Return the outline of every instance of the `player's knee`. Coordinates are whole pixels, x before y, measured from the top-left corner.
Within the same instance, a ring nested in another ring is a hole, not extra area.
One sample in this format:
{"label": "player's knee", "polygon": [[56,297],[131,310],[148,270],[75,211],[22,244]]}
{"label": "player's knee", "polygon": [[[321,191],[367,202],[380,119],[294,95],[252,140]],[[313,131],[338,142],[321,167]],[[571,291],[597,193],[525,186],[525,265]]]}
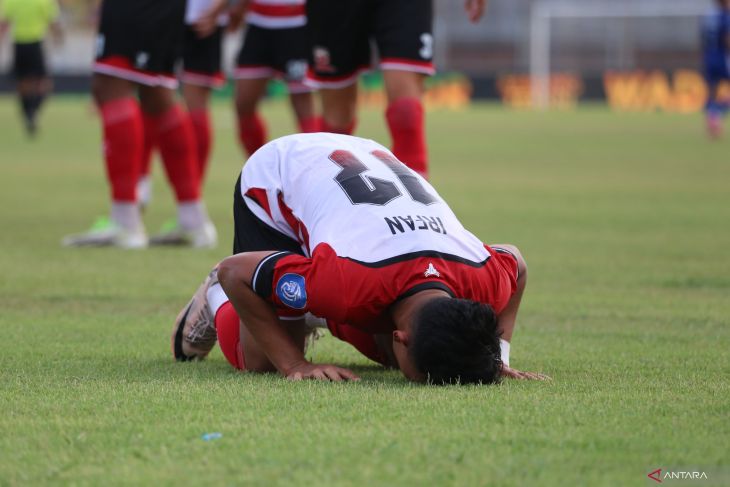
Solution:
{"label": "player's knee", "polygon": [[96,103],[100,106],[109,101],[134,95],[134,86],[131,82],[110,76],[95,74],[92,79],[91,93]]}
{"label": "player's knee", "polygon": [[225,292],[227,288],[230,288],[231,284],[237,280],[237,266],[234,264],[233,259],[234,255],[225,259],[218,264],[218,271],[217,276],[220,283]]}
{"label": "player's knee", "polygon": [[93,98],[98,105],[103,104],[107,95],[108,89],[107,89],[103,79],[96,75],[92,79],[91,87],[91,91]]}
{"label": "player's knee", "polygon": [[235,108],[238,116],[248,116],[253,115],[256,111],[257,104],[258,100],[244,94],[237,93],[235,99]]}

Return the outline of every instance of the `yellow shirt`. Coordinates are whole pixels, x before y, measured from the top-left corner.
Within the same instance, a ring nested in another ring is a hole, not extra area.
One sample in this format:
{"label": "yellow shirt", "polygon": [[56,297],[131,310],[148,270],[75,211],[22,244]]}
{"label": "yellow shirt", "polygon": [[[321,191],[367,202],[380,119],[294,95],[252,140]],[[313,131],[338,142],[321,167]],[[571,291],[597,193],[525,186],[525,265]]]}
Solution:
{"label": "yellow shirt", "polygon": [[12,24],[15,42],[24,43],[37,42],[43,40],[47,32],[49,24],[53,22],[59,14],[58,7],[56,0],[0,0],[0,19],[10,22]]}

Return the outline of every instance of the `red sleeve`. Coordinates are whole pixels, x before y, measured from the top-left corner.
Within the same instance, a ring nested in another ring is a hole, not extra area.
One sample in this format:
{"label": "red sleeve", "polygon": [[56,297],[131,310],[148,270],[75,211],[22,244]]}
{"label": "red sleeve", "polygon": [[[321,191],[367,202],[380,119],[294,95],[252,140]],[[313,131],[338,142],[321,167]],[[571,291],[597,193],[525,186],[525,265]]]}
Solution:
{"label": "red sleeve", "polygon": [[498,315],[504,308],[516,290],[517,286],[518,272],[518,262],[516,256],[512,254],[509,250],[499,247],[490,247],[485,245],[491,255],[486,267],[486,276],[488,284],[485,289],[488,295],[486,302],[490,304],[494,310]]}
{"label": "red sleeve", "polygon": [[301,317],[308,311],[316,315],[344,323],[347,310],[346,293],[347,282],[336,264],[336,256],[317,253],[313,259],[288,252],[279,252],[269,256],[260,263],[254,274],[252,285],[255,291],[274,305],[280,317]]}

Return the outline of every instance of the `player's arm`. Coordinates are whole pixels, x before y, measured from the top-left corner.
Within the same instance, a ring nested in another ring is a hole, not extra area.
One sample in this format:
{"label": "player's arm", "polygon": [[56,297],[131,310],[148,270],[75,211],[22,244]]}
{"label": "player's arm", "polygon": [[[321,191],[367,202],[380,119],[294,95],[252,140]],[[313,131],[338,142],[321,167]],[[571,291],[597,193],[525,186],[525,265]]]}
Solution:
{"label": "player's arm", "polygon": [[503,366],[502,369],[502,376],[519,379],[532,379],[543,380],[550,378],[540,373],[526,372],[511,368],[509,364],[509,350],[516,323],[517,314],[526,285],[527,281],[527,266],[525,261],[518,248],[512,245],[495,244],[494,247],[505,249],[514,255],[517,261],[518,276],[516,289],[505,307],[497,316],[498,330],[501,334],[500,342],[501,342]]}
{"label": "player's arm", "polygon": [[10,26],[10,22],[4,19],[0,19],[0,44],[2,43],[9,30]]}
{"label": "player's arm", "polygon": [[228,15],[229,19],[227,29],[230,33],[240,28],[243,23],[244,18],[250,2],[250,0],[237,0],[229,7],[228,11]]}
{"label": "player's arm", "polygon": [[226,0],[214,0],[209,7],[192,26],[199,38],[204,38],[209,36],[214,33],[217,27],[220,15],[224,13],[227,7],[227,3]]}
{"label": "player's arm", "polygon": [[273,252],[266,251],[242,253],[227,258],[219,265],[218,276],[221,285],[241,320],[271,362],[283,376],[295,380],[310,378],[336,381],[347,380],[358,380],[357,376],[349,370],[331,365],[315,365],[306,360],[302,351],[279,321],[272,304],[265,300],[254,291],[252,283],[255,272],[260,263]]}
{"label": "player's arm", "polygon": [[483,15],[486,9],[487,4],[487,0],[465,0],[465,10],[469,19],[473,24],[479,21]]}
{"label": "player's arm", "polygon": [[60,17],[60,8],[58,0],[49,0],[47,4],[46,13],[46,18],[53,40],[58,44],[62,43],[64,33]]}
{"label": "player's arm", "polygon": [[10,29],[11,22],[10,21],[10,14],[6,3],[0,1],[0,45]]}
{"label": "player's arm", "polygon": [[64,31],[63,26],[59,18],[54,19],[49,25],[50,30],[53,40],[58,44],[63,43],[64,39]]}

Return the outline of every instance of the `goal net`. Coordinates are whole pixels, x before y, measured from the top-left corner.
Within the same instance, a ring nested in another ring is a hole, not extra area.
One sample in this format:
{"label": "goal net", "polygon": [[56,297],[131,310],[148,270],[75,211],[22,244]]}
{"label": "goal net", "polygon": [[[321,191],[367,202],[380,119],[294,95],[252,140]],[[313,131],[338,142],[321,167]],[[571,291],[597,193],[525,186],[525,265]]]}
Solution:
{"label": "goal net", "polygon": [[700,20],[713,6],[714,0],[619,0],[601,1],[579,0],[536,0],[532,5],[530,17],[529,73],[532,106],[540,108],[549,108],[551,97],[551,78],[566,73],[597,77],[616,72],[696,70],[700,69]]}

